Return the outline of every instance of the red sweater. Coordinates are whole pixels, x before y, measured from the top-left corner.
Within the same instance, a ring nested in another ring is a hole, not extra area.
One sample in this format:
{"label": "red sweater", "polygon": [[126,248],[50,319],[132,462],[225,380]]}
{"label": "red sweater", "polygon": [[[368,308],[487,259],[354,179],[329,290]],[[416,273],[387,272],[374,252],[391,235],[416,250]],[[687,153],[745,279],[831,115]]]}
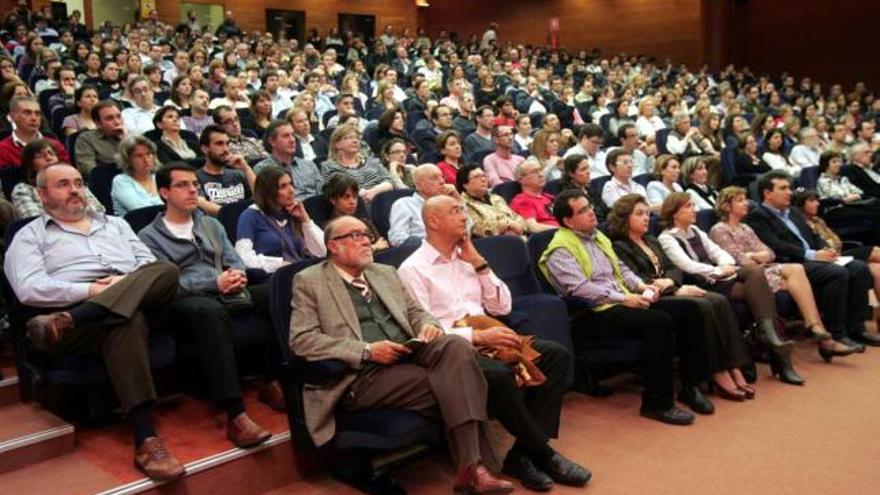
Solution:
{"label": "red sweater", "polygon": [[[12,135],[0,141],[0,168],[4,168],[12,166],[21,167],[21,158],[24,147],[18,145],[13,139]],[[59,161],[69,163],[70,159],[69,155],[64,145],[56,139],[46,136],[42,138],[50,141],[53,145],[58,156]]]}

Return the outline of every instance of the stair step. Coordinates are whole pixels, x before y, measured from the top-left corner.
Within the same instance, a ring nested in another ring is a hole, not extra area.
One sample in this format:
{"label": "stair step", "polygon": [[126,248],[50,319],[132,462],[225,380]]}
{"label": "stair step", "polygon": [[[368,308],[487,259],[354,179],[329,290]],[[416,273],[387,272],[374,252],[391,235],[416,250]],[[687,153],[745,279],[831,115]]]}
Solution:
{"label": "stair step", "polygon": [[0,381],[0,407],[16,403],[20,401],[19,388],[19,382],[17,376],[8,376]]}
{"label": "stair step", "polygon": [[14,470],[71,452],[74,447],[74,427],[34,402],[23,403],[19,402],[0,407],[0,474]]}
{"label": "stair step", "polygon": [[185,464],[187,474],[182,478],[171,483],[160,483],[145,478],[103,491],[98,495],[127,495],[144,493],[168,495],[176,494],[210,493],[214,495],[256,495],[302,480],[302,475],[298,467],[297,460],[291,441],[289,431],[273,435],[264,445],[250,449],[235,448]]}

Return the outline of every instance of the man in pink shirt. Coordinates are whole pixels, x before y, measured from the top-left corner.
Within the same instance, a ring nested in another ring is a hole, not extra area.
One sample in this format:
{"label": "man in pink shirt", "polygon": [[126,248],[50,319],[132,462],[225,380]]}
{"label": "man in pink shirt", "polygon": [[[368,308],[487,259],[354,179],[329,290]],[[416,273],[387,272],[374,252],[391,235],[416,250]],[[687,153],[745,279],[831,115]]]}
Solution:
{"label": "man in pink shirt", "polygon": [[493,135],[495,146],[495,151],[484,158],[483,165],[490,187],[493,187],[503,182],[513,181],[515,178],[515,170],[517,165],[524,161],[524,157],[513,153],[514,136],[513,127],[505,125],[500,125],[493,128]]}
{"label": "man in pink shirt", "polygon": [[556,228],[560,226],[551,211],[553,196],[542,191],[546,181],[542,167],[536,160],[530,159],[520,163],[516,168],[516,178],[522,188],[522,192],[516,195],[510,202],[511,209],[524,218],[529,232],[535,233]]}
{"label": "man in pink shirt", "polygon": [[[475,248],[467,233],[467,217],[461,203],[447,196],[437,196],[426,201],[422,213],[426,229],[426,237],[421,246],[399,268],[399,274],[411,295],[440,322],[446,333],[455,333],[472,342],[474,346],[519,347],[519,340],[513,330],[500,326],[478,331],[467,328],[451,328],[455,321],[470,316],[489,315],[502,316],[511,311],[511,294],[509,288],[494,274],[486,261]],[[590,478],[591,472],[556,452],[548,444],[549,438],[557,437],[566,371],[572,357],[565,347],[555,342],[536,340],[532,346],[542,354],[537,364],[546,377],[545,383],[522,390],[518,387],[511,367],[499,361],[480,355],[478,361],[489,386],[488,412],[502,423],[517,440],[504,460],[503,473],[520,480],[526,488],[542,491],[550,490],[554,482],[582,487]]]}

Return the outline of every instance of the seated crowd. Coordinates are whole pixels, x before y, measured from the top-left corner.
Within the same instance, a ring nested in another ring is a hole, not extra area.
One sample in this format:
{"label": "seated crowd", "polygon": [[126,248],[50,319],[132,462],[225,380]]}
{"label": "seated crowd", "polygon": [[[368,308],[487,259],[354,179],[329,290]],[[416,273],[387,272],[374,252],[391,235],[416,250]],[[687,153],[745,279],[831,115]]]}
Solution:
{"label": "seated crowd", "polygon": [[[314,258],[327,258],[296,275],[288,344],[304,360],[339,359],[351,368],[340,382],[304,390],[308,431],[317,447],[334,437],[333,411],[400,407],[442,422],[457,471],[456,488],[467,493],[507,493],[514,485],[496,476],[499,470],[534,490],[550,490],[554,483],[584,486],[592,474],[548,445],[558,434],[568,365],[599,336],[621,336],[641,342],[642,416],[682,426],[715,409],[705,389],[733,402],[756,398],[753,360],[741,329],[750,324],[780,381],[803,385],[791,359],[793,343],[782,334],[778,294],[788,294],[824,360],[880,345],[880,337],[866,331],[870,289],[880,296],[880,133],[880,101],[860,82],[847,94],[839,84],[827,89],[807,78],[757,76],[731,65],[716,75],[648,58],[497,44],[494,28],[484,43],[462,43],[444,30],[434,39],[387,27],[368,49],[359,36],[312,38],[306,44],[239,29],[230,12],[215,35],[192,22],[175,27],[151,20],[89,35],[76,16],[56,22],[44,14],[8,17],[0,62],[0,104],[6,116],[0,129],[0,173],[10,200],[0,196],[0,224],[29,219],[8,245],[3,270],[27,317],[26,335],[35,351],[53,358],[80,351],[102,354],[117,396],[134,429],[135,465],[151,478],[171,481],[185,472],[154,428],[150,410],[156,398],[145,343],[152,325],[193,341],[211,401],[227,415],[227,438],[240,448],[261,444],[271,435],[249,417],[242,399],[233,329],[240,316],[268,320],[269,276],[286,266]],[[551,340],[525,338],[503,319],[512,309],[511,291],[476,248],[471,238],[546,236],[550,244],[533,264],[558,295],[579,300],[586,308],[571,328],[572,349]],[[286,409],[276,373],[282,349],[263,341],[260,398],[278,410]],[[486,426],[492,416],[516,439],[502,460],[497,458]],[[496,350],[528,348],[541,357],[520,370],[494,358]],[[403,246],[414,250],[397,270],[373,262],[373,253]],[[152,216],[137,233],[123,218],[145,210]],[[59,28],[49,42],[28,21]],[[864,225],[857,243],[835,230]],[[674,358],[680,360],[680,384],[675,385]]]}

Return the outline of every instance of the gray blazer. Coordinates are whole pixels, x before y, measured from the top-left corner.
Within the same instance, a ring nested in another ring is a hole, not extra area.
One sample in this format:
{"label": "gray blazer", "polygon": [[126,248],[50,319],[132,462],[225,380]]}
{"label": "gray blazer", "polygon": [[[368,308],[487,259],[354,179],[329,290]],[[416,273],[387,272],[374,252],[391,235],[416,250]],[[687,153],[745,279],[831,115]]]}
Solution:
{"label": "gray blazer", "polygon": [[[347,363],[352,371],[338,382],[325,388],[306,386],[303,393],[306,424],[315,445],[322,446],[335,436],[334,409],[345,391],[356,378],[365,345],[354,306],[342,278],[330,261],[325,261],[302,271],[295,276],[290,325],[290,347],[296,355],[309,361],[337,359]],[[404,287],[395,269],[386,265],[372,264],[364,271],[364,277],[370,286],[372,293],[382,301],[406,335],[414,338],[425,324],[432,324],[441,327],[438,321],[423,309]]]}

